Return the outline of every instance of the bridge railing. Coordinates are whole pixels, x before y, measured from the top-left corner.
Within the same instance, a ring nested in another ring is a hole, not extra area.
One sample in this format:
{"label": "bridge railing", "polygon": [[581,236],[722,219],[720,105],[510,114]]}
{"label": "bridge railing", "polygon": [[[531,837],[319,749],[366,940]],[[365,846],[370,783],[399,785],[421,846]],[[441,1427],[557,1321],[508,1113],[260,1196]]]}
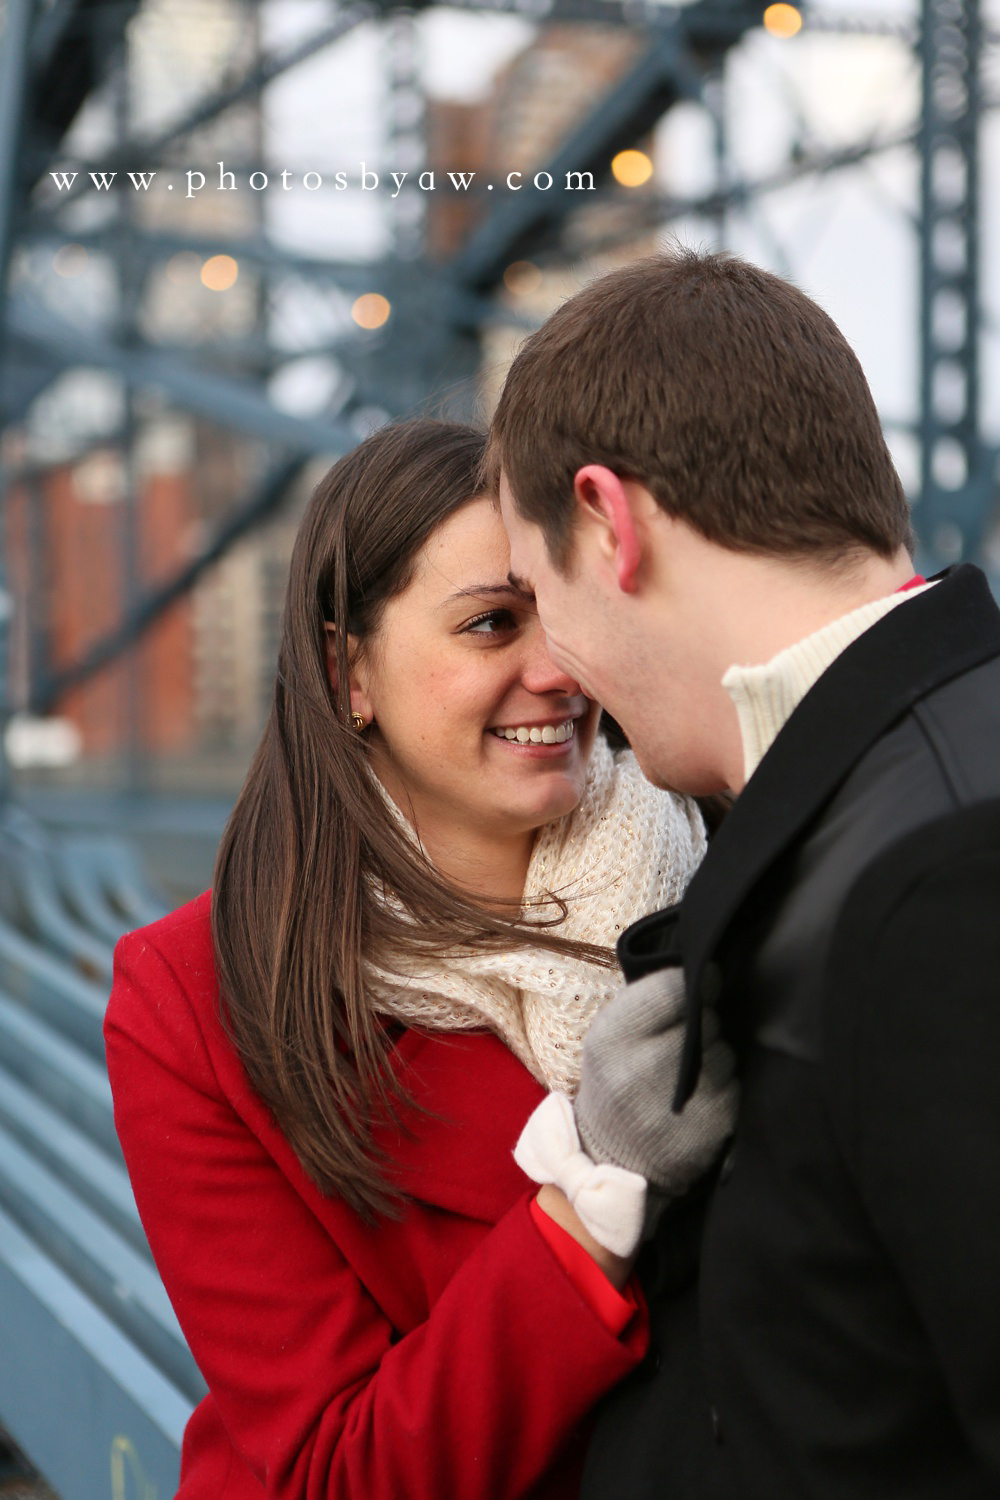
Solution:
{"label": "bridge railing", "polygon": [[169,1500],[177,1487],[181,1436],[191,1410],[205,1390],[147,1249],[116,1137],[101,1034],[116,936],[164,911],[127,846],[105,837],[52,838],[24,814],[9,808],[0,818],[0,1314],[4,1348],[0,1364],[0,1423],[64,1500]]}

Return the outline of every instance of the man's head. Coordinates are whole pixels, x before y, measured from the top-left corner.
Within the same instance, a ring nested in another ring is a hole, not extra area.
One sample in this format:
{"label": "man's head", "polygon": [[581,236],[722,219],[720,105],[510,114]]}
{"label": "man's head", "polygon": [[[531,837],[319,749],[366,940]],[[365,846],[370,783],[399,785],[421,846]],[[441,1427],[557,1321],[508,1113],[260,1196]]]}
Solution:
{"label": "man's head", "polygon": [[[708,791],[721,777],[720,766],[707,764],[727,709],[717,681],[734,659],[763,660],[760,650],[780,647],[847,609],[896,572],[911,540],[908,510],[860,363],[835,324],[814,302],[780,278],[729,256],[682,252],[630,265],[592,283],[564,305],[525,343],[511,367],[490,431],[486,481],[500,497],[512,544],[512,570],[534,587],[553,650],[622,722],[652,777]],[[663,722],[663,713],[684,714],[683,734]],[[815,607],[800,608],[803,588]]]}

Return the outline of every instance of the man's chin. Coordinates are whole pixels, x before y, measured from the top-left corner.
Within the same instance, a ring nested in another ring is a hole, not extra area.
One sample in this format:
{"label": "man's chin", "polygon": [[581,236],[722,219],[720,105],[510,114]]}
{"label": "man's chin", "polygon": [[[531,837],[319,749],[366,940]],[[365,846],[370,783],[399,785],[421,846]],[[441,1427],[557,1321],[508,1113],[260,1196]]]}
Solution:
{"label": "man's chin", "polygon": [[710,768],[686,763],[680,757],[668,759],[661,754],[647,754],[640,746],[632,745],[639,766],[647,780],[660,789],[695,797],[704,797],[718,795],[728,790],[721,782],[717,772]]}

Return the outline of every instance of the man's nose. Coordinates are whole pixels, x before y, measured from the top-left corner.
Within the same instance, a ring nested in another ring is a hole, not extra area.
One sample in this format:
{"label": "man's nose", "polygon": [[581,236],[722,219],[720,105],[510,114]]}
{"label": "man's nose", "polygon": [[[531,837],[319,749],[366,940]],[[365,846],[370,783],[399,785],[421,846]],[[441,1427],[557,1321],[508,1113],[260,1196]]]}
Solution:
{"label": "man's nose", "polygon": [[526,688],[537,694],[560,693],[569,696],[579,695],[582,691],[579,682],[554,660],[544,632],[538,622],[533,630],[529,632],[524,644],[525,652],[522,668],[522,680]]}

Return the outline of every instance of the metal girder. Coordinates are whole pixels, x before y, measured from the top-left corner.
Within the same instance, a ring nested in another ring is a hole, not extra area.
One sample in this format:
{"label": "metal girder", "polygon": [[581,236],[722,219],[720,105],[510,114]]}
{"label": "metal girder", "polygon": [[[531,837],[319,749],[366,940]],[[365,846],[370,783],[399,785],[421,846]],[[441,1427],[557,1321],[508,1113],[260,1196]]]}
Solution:
{"label": "metal girder", "polygon": [[23,191],[21,146],[27,93],[31,32],[35,0],[8,0],[0,40],[0,317],[7,280],[16,220],[19,214]]}
{"label": "metal girder", "polygon": [[[265,266],[325,279],[354,290],[383,289],[393,303],[391,376],[387,379],[384,337],[336,351],[357,376],[357,387],[384,404],[391,386],[396,410],[424,403],[432,389],[442,396],[469,386],[477,357],[473,331],[497,311],[485,296],[520,247],[563,215],[531,185],[494,215],[456,264],[441,271],[393,259],[371,266],[291,256],[261,239],[222,246],[217,238],[198,245],[185,236],[135,234],[132,249],[144,261],[180,248],[225,249]],[[11,325],[23,348],[59,364],[97,365],[117,372],[131,385],[152,384],[164,389],[178,405],[295,450],[299,457],[282,464],[265,479],[258,495],[226,526],[206,552],[164,585],[137,601],[120,625],[73,666],[33,686],[31,707],[43,713],[65,692],[119,655],[275,504],[304,453],[342,448],[356,442],[355,430],[343,423],[296,419],[273,409],[257,387],[234,378],[209,375],[190,367],[181,354],[119,344],[105,333],[77,329],[38,305],[21,298],[11,307]],[[723,49],[759,18],[760,6],[704,0],[663,20],[663,10],[650,6],[648,16],[657,19],[650,50],[604,101],[597,112],[571,135],[549,165],[554,177],[575,170],[603,175],[615,150],[639,138],[679,98],[699,98],[702,76],[690,48]],[[142,146],[144,164],[166,149],[173,141],[344,34],[376,11],[375,4],[358,4],[342,13],[333,25],[294,48],[262,63],[231,89],[217,92]],[[72,193],[33,220],[35,233],[51,231]],[[632,7],[630,21],[646,18],[646,9]],[[136,143],[129,142],[117,155],[122,162]]]}
{"label": "metal girder", "polygon": [[279,461],[270,468],[249,501],[224,522],[212,540],[199,555],[181,568],[171,579],[146,593],[117,627],[90,647],[80,660],[31,685],[28,711],[39,714],[50,713],[62,697],[107,666],[138,640],[167,610],[186,594],[200,577],[223,557],[236,542],[279,508],[289,487],[306,462],[302,453]]}
{"label": "metal girder", "polygon": [[[744,205],[748,202],[791,185],[807,177],[816,177],[852,167],[883,153],[914,145],[919,137],[916,131],[908,130],[886,137],[860,142],[834,150],[807,155],[765,176],[737,182],[686,198],[657,194],[638,195],[631,201],[629,216],[612,230],[574,238],[573,249],[575,254],[594,254],[613,247],[650,229],[684,216],[711,217],[723,210]],[[536,260],[549,262],[562,252],[556,246],[537,252]],[[610,201],[610,192],[603,201]]]}
{"label": "metal girder", "polygon": [[[60,889],[57,844],[22,811],[7,809],[0,821],[3,914],[0,918],[0,1294],[5,1332],[18,1357],[0,1362],[0,1408],[7,1426],[66,1500],[102,1500],[110,1494],[170,1495],[175,1489],[184,1422],[207,1389],[185,1342],[146,1246],[116,1138],[100,1030],[106,990],[79,977],[80,935],[98,945],[108,969],[114,936],[125,924],[122,912],[115,930],[88,926],[87,913],[98,914],[93,901],[81,908]],[[51,891],[47,910],[40,907],[23,882],[38,877]],[[6,913],[28,905],[31,935],[10,925]]]}
{"label": "metal girder", "polygon": [[[575,129],[537,175],[547,173],[558,185],[572,172],[592,172],[595,178],[606,176],[613,154],[647,132],[671,105],[683,99],[699,99],[703,77],[690,52],[683,29],[675,21],[652,34],[650,50],[607,94],[598,107]],[[526,182],[512,199],[505,202],[481,223],[449,267],[458,284],[481,292],[497,284],[509,262],[527,256],[539,234],[564,218],[568,210],[567,192],[553,192]]]}
{"label": "metal girder", "polygon": [[[661,5],[657,0],[491,0],[487,6],[480,0],[446,0],[445,8],[468,12],[512,15],[540,25],[568,23],[643,26],[659,24],[679,13],[678,7]],[[423,10],[439,4],[441,0],[416,0],[405,9]],[[385,10],[396,8],[386,3]]]}
{"label": "metal girder", "polygon": [[[129,247],[136,262],[148,267],[157,260],[186,250],[205,257],[223,253],[268,271],[284,272],[355,295],[375,290],[383,293],[395,307],[404,296],[413,300],[426,312],[463,330],[496,321],[510,325],[513,316],[489,299],[454,283],[449,273],[438,266],[394,258],[366,261],[331,260],[296,254],[262,236],[247,239],[224,233],[209,237],[165,231],[134,230]],[[216,345],[228,354],[245,351],[250,359],[267,368],[307,353],[334,354],[350,363],[351,348],[357,344],[356,333],[304,350],[279,348],[263,339]],[[119,241],[116,226],[71,233],[60,230],[52,218],[34,215],[22,239],[27,243],[74,243],[111,253]],[[515,314],[514,324],[532,325]],[[157,348],[183,348],[159,342]],[[272,357],[261,362],[265,349]]]}
{"label": "metal girder", "polygon": [[[36,350],[24,348],[17,339],[8,336],[5,340],[0,327],[0,402],[0,427],[21,420],[37,397],[62,372],[60,364]],[[0,325],[3,325],[3,304],[0,300]]]}
{"label": "metal girder", "polygon": [[71,31],[73,22],[81,10],[79,0],[53,0],[46,11],[39,17],[34,27],[31,43],[30,59],[33,70],[37,73],[42,73],[52,61],[61,42]]}
{"label": "metal girder", "polygon": [[886,37],[912,43],[916,35],[916,27],[910,20],[887,16],[866,16],[859,12],[849,15],[834,12],[824,13],[811,7],[804,16],[804,25],[809,30],[828,34],[853,35],[868,37]]}
{"label": "metal girder", "polygon": [[405,263],[415,264],[421,259],[426,241],[427,201],[417,186],[417,174],[427,167],[426,103],[422,83],[423,49],[419,23],[414,11],[399,9],[390,14],[382,47],[385,64],[386,151],[389,159],[406,169],[409,175],[397,197],[392,227],[395,258]]}
{"label": "metal girder", "polygon": [[[644,136],[672,105],[687,100],[701,101],[706,73],[750,29],[760,24],[765,5],[757,0],[702,0],[683,8],[621,6],[618,20],[649,26],[649,47],[637,64],[608,93],[592,113],[569,136],[552,158],[539,169],[558,184],[575,172],[592,172],[595,180],[606,180],[613,154]],[[452,261],[450,270],[458,283],[481,292],[497,284],[510,261],[532,255],[573,206],[568,194],[534,186],[534,181],[523,183],[516,196],[500,205],[473,233],[467,245]]]}
{"label": "metal girder", "polygon": [[[354,292],[368,291],[384,277],[396,275],[400,263],[394,259],[359,261],[328,259],[296,253],[260,235],[248,237],[226,230],[208,236],[172,230],[135,228],[131,243],[136,259],[146,265],[179,252],[189,251],[205,257],[223,253],[269,270],[286,271],[311,281],[326,282]],[[65,230],[54,215],[35,213],[25,228],[25,243],[79,244],[112,254],[118,247],[120,237],[116,226],[108,225],[89,230]],[[412,277],[412,268],[406,267]]]}
{"label": "metal girder", "polygon": [[[8,288],[15,230],[22,214],[25,191],[21,151],[28,100],[29,55],[35,8],[34,0],[7,0],[0,35],[0,368],[4,373],[3,386],[8,384],[9,357]],[[7,795],[9,780],[5,749],[9,684],[9,626],[11,602],[7,587],[6,559],[0,549],[0,799]],[[4,532],[5,475],[0,467],[0,538]],[[22,376],[21,395],[26,387]]]}
{"label": "metal girder", "polygon": [[150,386],[164,390],[181,409],[200,414],[249,435],[306,453],[338,452],[357,443],[357,435],[347,423],[338,419],[299,418],[275,408],[258,385],[219,373],[195,368],[177,356],[162,354],[153,349],[118,345],[98,330],[77,328],[26,297],[10,298],[8,318],[12,333],[30,347],[58,360],[63,365],[106,368],[118,374],[131,386]]}
{"label": "metal girder", "polygon": [[377,12],[374,4],[362,0],[339,14],[334,22],[292,47],[263,61],[231,87],[213,92],[155,135],[136,137],[109,154],[102,155],[100,162],[86,161],[77,164],[80,175],[72,188],[60,194],[58,205],[60,211],[93,187],[87,174],[89,170],[127,170],[138,155],[144,170],[155,164],[175,141],[204,125],[232,106],[254,95],[276,78],[338,40]]}
{"label": "metal girder", "polygon": [[23,153],[22,168],[27,183],[33,183],[46,166],[85,99],[98,87],[124,38],[126,24],[138,8],[141,0],[57,0],[56,4],[35,15],[29,58],[32,76],[32,136]]}
{"label": "metal girder", "polygon": [[[491,0],[488,12],[514,15],[540,24],[567,23],[596,24],[644,27],[659,25],[672,18],[689,14],[689,7],[665,6],[657,0]],[[917,28],[910,21],[889,15],[841,14],[835,11],[823,12],[800,4],[805,28],[823,33],[893,38],[913,42]],[[752,14],[751,25],[759,22],[766,4],[746,5],[737,0],[735,5],[719,4],[712,8],[714,15],[726,21],[741,11]],[[481,0],[447,0],[447,8],[479,12],[486,10]],[[996,40],[998,34],[991,32],[987,39]],[[424,0],[428,5],[439,0]]]}
{"label": "metal girder", "polygon": [[[767,0],[755,5],[749,0],[698,0],[694,6],[665,5],[656,0],[491,0],[487,6],[480,0],[446,0],[446,8],[481,13],[514,15],[540,25],[571,23],[623,26],[642,29],[687,22],[693,13],[698,15],[702,39],[713,45],[729,44],[727,38],[732,38],[734,22],[737,41],[747,24],[759,24]],[[416,4],[405,8],[421,9],[438,4],[440,0],[417,0]]]}
{"label": "metal girder", "polygon": [[[333,353],[357,379],[353,396],[400,411],[425,402],[429,392],[444,385],[456,390],[472,377],[475,355],[473,333],[490,317],[511,318],[487,299],[511,260],[523,257],[552,258],[562,252],[557,231],[573,205],[572,194],[545,192],[528,183],[503,198],[454,260],[442,269],[396,257],[367,265],[291,255],[260,237],[239,241],[162,233],[136,233],[131,250],[142,264],[184,248],[207,254],[224,250],[263,267],[334,284],[349,292],[381,290],[393,304],[392,322],[383,334],[333,341],[314,351],[271,350],[267,344],[234,346],[232,353],[255,360],[259,372],[305,353]],[[540,0],[530,6],[523,1],[495,6],[539,21],[610,21],[648,28],[649,46],[639,61],[542,167],[559,183],[569,172],[591,172],[605,183],[614,151],[641,138],[674,102],[701,97],[705,69],[761,20],[764,4],[738,0],[705,0],[668,10],[651,0]],[[112,368],[131,385],[147,383],[163,388],[176,404],[303,454],[352,446],[358,435],[345,421],[294,418],[273,409],[258,386],[231,376],[214,376],[192,367],[180,349],[124,348],[105,334],[73,329],[36,304],[19,300],[11,310],[12,328],[24,349],[53,369],[71,363]],[[865,142],[798,161],[762,180],[687,199],[651,195],[631,200],[628,225],[573,243],[585,255],[682,214],[708,214],[818,172],[835,170],[914,140],[909,132],[887,140]],[[128,142],[117,159],[140,147],[147,163],[177,139],[373,15],[390,15],[396,7],[382,0],[345,8],[330,27],[253,69],[233,87],[213,94],[152,139]],[[73,668],[34,687],[31,706],[39,710],[122,651],[224,551],[226,531],[209,550],[168,584],[142,598],[117,628]],[[805,20],[816,28],[904,36],[906,27],[872,16],[859,21],[807,11]],[[253,500],[234,520],[234,536],[244,534],[271,505]],[[33,217],[33,234],[53,232],[59,209],[75,195],[63,195],[57,206]],[[73,237],[101,245],[107,230]],[[588,207],[606,196],[603,189],[587,196]],[[60,4],[64,27],[75,6]],[[946,9],[967,0],[937,0]]]}
{"label": "metal girder", "polygon": [[[8,1347],[19,1351],[17,1360],[5,1359],[0,1366],[0,1409],[23,1449],[41,1466],[66,1500],[105,1500],[116,1471],[121,1475],[120,1494],[126,1494],[124,1473],[140,1474],[141,1494],[173,1495],[178,1484],[180,1443],[193,1405],[72,1281],[7,1215],[0,1211],[0,1298]],[[58,1411],[60,1443],[53,1448],[53,1405]],[[49,1402],[39,1400],[40,1392],[48,1393]]]}
{"label": "metal girder", "polygon": [[982,441],[979,423],[979,340],[981,317],[979,290],[979,150],[981,22],[979,0],[922,0],[920,52],[923,76],[921,124],[920,309],[921,367],[920,391],[921,491],[915,519],[934,566],[976,553],[995,503],[995,455]]}

